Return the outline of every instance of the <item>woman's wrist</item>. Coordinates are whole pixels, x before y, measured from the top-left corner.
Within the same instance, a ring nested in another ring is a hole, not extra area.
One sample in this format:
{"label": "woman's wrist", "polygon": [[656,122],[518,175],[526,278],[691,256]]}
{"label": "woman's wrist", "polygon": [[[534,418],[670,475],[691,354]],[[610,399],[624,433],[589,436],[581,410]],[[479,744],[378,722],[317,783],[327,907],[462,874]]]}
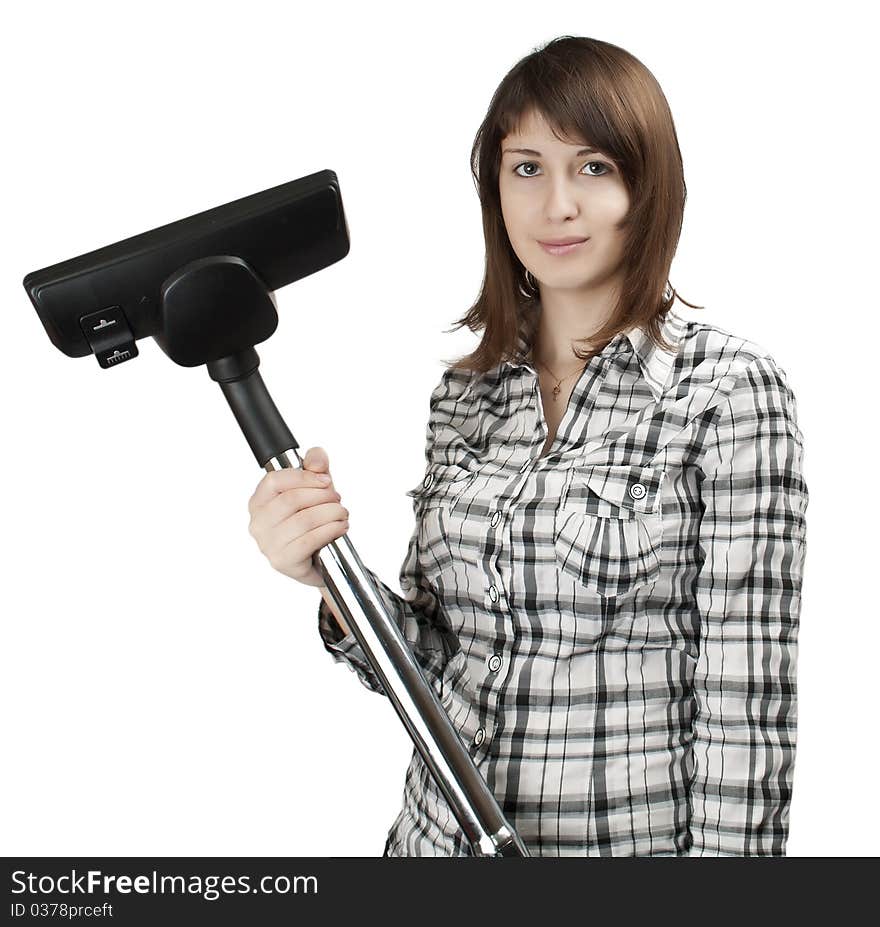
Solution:
{"label": "woman's wrist", "polygon": [[332,599],[326,586],[319,586],[323,598],[334,617],[336,622],[344,636],[348,636],[351,632],[344,620],[339,613]]}

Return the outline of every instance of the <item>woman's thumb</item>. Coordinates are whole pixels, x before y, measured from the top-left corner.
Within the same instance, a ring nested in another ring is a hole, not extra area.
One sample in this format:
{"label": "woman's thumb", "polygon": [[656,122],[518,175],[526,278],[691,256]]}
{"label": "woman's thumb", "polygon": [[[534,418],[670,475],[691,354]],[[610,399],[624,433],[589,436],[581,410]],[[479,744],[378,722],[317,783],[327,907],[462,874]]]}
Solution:
{"label": "woman's thumb", "polygon": [[303,468],[318,473],[329,473],[329,460],[326,451],[320,447],[314,447],[308,449],[303,460]]}

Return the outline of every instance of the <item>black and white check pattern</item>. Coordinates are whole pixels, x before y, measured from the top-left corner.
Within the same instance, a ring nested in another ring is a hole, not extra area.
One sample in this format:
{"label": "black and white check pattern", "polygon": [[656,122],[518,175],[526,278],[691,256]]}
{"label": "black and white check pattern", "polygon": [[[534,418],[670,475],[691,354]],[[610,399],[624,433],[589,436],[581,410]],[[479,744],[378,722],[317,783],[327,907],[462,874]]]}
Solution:
{"label": "black and white check pattern", "polygon": [[[803,442],[786,373],[762,347],[705,322],[689,320],[674,306],[663,325],[676,353],[660,351],[639,328],[620,334],[588,362],[577,383],[549,454],[538,457],[547,435],[538,383],[522,333],[518,357],[482,375],[446,370],[431,396],[424,480],[412,490],[416,526],[399,576],[402,596],[371,574],[463,741],[508,818],[534,856],[782,856],[786,853],[796,740],[796,665],[808,493],[803,474]],[[405,779],[402,810],[389,831],[384,856],[467,856],[471,848],[415,749]],[[352,634],[343,638],[322,600],[319,631],[333,659],[347,663],[369,689],[383,693]]]}

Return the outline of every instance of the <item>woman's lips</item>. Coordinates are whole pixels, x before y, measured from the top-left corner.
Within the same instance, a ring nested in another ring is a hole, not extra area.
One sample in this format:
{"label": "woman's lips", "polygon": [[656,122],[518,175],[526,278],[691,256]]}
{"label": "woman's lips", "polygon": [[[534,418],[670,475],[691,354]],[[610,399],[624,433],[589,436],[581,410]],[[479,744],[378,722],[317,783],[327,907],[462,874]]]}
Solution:
{"label": "woman's lips", "polygon": [[590,239],[588,238],[579,242],[563,245],[554,245],[539,241],[539,243],[544,250],[553,255],[564,255],[574,251],[586,243]]}

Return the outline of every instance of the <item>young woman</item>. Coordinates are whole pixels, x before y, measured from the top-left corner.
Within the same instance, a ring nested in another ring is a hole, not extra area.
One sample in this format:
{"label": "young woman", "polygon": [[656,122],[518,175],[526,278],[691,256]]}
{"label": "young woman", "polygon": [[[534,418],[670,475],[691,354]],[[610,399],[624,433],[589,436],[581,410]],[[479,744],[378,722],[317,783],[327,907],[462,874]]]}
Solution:
{"label": "young woman", "polygon": [[[487,256],[482,294],[458,324],[484,333],[476,350],[449,366],[431,395],[424,480],[412,490],[416,525],[400,575],[402,597],[372,576],[502,809],[534,856],[781,856],[786,852],[795,750],[797,637],[808,495],[802,472],[802,438],[786,373],[762,347],[676,309],[668,275],[680,231],[686,192],[674,123],[662,90],[646,67],[621,48],[589,38],[560,37],[519,62],[500,84],[475,142],[471,158],[482,207]],[[278,474],[277,486],[255,493],[253,509],[275,567],[317,586],[321,576],[304,568],[313,551],[345,531],[339,495],[314,483],[279,484],[327,471],[326,454],[311,448],[302,473]],[[416,749],[405,779],[402,810],[389,831],[384,856],[470,856],[470,847]],[[319,630],[330,654],[352,667],[370,690],[383,692],[354,638],[334,616],[326,597],[319,611]],[[266,515],[273,493],[299,493],[301,501],[287,505],[283,548],[280,507]]]}

